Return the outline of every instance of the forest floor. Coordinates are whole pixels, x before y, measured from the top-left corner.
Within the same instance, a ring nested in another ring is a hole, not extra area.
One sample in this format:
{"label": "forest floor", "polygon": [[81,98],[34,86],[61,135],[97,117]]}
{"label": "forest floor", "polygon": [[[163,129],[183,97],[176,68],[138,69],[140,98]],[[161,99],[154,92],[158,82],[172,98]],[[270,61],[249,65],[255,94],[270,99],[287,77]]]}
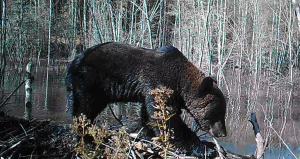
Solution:
{"label": "forest floor", "polygon": [[[63,124],[50,120],[42,120],[38,119],[26,120],[22,118],[18,118],[8,115],[1,111],[0,112],[0,159],[15,158],[42,158],[61,159],[100,158],[129,158],[154,158],[164,158],[157,154],[162,151],[155,148],[155,144],[145,140],[141,140],[129,136],[122,142],[120,136],[124,137],[124,134],[116,131],[110,131],[108,134],[110,142],[107,140],[103,143],[99,144],[94,150],[88,144],[83,148],[81,143],[76,141],[74,131],[70,126],[70,124]],[[227,151],[222,152],[226,154],[226,158],[232,159],[241,158],[254,158],[251,156],[245,156],[234,154]],[[198,157],[187,156],[184,154],[177,155],[175,152],[168,151],[168,158],[200,158]],[[211,154],[205,158],[214,158],[218,155],[216,151],[211,151]],[[100,132],[101,136],[109,131],[103,130],[106,132]],[[119,148],[124,144],[126,148]],[[98,134],[99,136],[99,131],[97,128]],[[116,144],[119,145],[117,149]],[[121,152],[122,149],[126,151]],[[104,140],[100,141],[104,142]]]}
{"label": "forest floor", "polygon": [[75,140],[73,140],[73,134],[68,126],[64,126],[56,122],[49,120],[42,120],[34,119],[27,121],[24,119],[11,116],[7,115],[3,112],[0,112],[0,156],[6,159],[7,158],[72,158],[67,155],[72,155],[72,148],[75,143]]}

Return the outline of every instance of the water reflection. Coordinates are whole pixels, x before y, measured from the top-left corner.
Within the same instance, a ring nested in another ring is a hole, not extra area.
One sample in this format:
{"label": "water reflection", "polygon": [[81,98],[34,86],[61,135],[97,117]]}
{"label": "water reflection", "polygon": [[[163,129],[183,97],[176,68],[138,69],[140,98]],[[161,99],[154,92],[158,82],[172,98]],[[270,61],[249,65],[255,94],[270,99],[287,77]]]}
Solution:
{"label": "water reflection", "polygon": [[[238,154],[244,154],[249,155],[254,154],[255,150],[256,150],[256,146],[255,144],[239,145],[235,145],[229,142],[219,142],[219,144],[225,148],[225,149]],[[264,159],[276,159],[274,158],[283,159],[295,159],[293,155],[291,154],[289,150],[288,150],[284,147],[280,148],[274,147],[269,147],[265,152]],[[291,149],[292,153],[299,157],[300,157],[300,147],[297,147],[293,148],[289,143],[288,145],[290,149]]]}
{"label": "water reflection", "polygon": [[[64,80],[65,72],[67,65],[66,63],[62,63],[50,66],[48,69],[49,71],[49,77],[48,98],[47,102],[49,111],[44,110],[45,108],[46,86],[46,82],[47,68],[46,61],[41,61],[41,65],[34,67],[33,71],[35,79],[33,85],[33,102],[32,117],[39,119],[52,119],[56,121],[60,121],[66,123],[71,123],[70,115],[65,113],[66,97],[66,93]],[[23,117],[24,115],[25,91],[24,86],[22,86],[13,96],[9,101],[4,107],[4,111],[9,111],[8,114],[13,115],[19,117]],[[5,97],[14,90],[17,84],[10,84],[6,86]]]}

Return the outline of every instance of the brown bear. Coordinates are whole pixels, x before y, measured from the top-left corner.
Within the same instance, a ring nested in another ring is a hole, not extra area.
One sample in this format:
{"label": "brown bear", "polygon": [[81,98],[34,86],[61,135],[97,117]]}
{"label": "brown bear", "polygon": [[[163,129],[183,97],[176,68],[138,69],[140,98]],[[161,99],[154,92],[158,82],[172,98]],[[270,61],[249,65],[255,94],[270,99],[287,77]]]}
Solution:
{"label": "brown bear", "polygon": [[[196,122],[200,125],[202,130],[208,132],[211,136],[220,137],[226,136],[225,120],[226,104],[224,96],[211,77],[207,77],[200,71],[176,48],[169,46],[163,47],[157,51],[155,50],[136,47],[131,45],[113,42],[108,42],[91,47],[75,58],[69,66],[67,72],[66,80],[68,100],[68,108],[71,112],[73,116],[78,116],[82,113],[93,121],[102,110],[107,107],[107,103],[122,102],[139,102],[143,104],[142,109],[142,118],[144,127],[149,122],[154,122],[151,117],[154,113],[154,101],[153,96],[149,94],[150,91],[163,86],[174,91],[168,100],[169,106],[171,106],[176,114],[170,120],[169,125],[174,131],[175,138],[188,142],[192,141],[194,143],[199,141],[198,137],[186,125],[180,118],[181,109],[185,109],[194,117]],[[158,132],[155,128],[151,128],[156,136]]]}

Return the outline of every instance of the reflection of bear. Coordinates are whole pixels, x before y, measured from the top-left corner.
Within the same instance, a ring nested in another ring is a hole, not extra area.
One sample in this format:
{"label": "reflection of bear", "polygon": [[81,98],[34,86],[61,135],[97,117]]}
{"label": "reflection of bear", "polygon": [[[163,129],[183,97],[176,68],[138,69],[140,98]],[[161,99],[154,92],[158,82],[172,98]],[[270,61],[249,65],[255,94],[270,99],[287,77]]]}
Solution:
{"label": "reflection of bear", "polygon": [[[154,98],[148,93],[153,89],[163,86],[175,90],[168,102],[176,114],[170,120],[170,125],[174,130],[175,138],[180,138],[185,140],[186,142],[191,141],[195,142],[198,138],[184,123],[180,118],[181,108],[187,109],[199,124],[203,130],[214,136],[219,137],[226,135],[225,120],[226,103],[223,94],[214,84],[212,78],[207,77],[192,64],[187,59],[180,51],[173,47],[163,47],[159,50],[160,54],[154,50],[140,48],[133,46],[117,43],[104,43],[88,49],[73,60],[69,67],[66,79],[68,98],[68,107],[72,112],[72,116],[78,116],[81,112],[93,121],[98,114],[111,102],[138,102],[143,103],[143,115],[142,119],[144,125],[149,122],[155,120],[150,118],[154,112]],[[154,130],[155,135],[158,135],[156,130]]]}

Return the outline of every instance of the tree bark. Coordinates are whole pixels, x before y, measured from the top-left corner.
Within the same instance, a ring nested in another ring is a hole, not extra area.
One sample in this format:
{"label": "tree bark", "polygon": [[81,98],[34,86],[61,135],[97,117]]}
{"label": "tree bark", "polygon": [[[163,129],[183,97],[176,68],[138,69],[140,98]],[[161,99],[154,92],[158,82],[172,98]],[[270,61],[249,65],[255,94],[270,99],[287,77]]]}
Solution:
{"label": "tree bark", "polygon": [[26,71],[26,79],[25,90],[26,94],[25,99],[25,118],[26,120],[30,120],[31,119],[32,105],[32,85],[33,79],[32,72],[33,64],[34,63],[30,62],[27,64]]}

